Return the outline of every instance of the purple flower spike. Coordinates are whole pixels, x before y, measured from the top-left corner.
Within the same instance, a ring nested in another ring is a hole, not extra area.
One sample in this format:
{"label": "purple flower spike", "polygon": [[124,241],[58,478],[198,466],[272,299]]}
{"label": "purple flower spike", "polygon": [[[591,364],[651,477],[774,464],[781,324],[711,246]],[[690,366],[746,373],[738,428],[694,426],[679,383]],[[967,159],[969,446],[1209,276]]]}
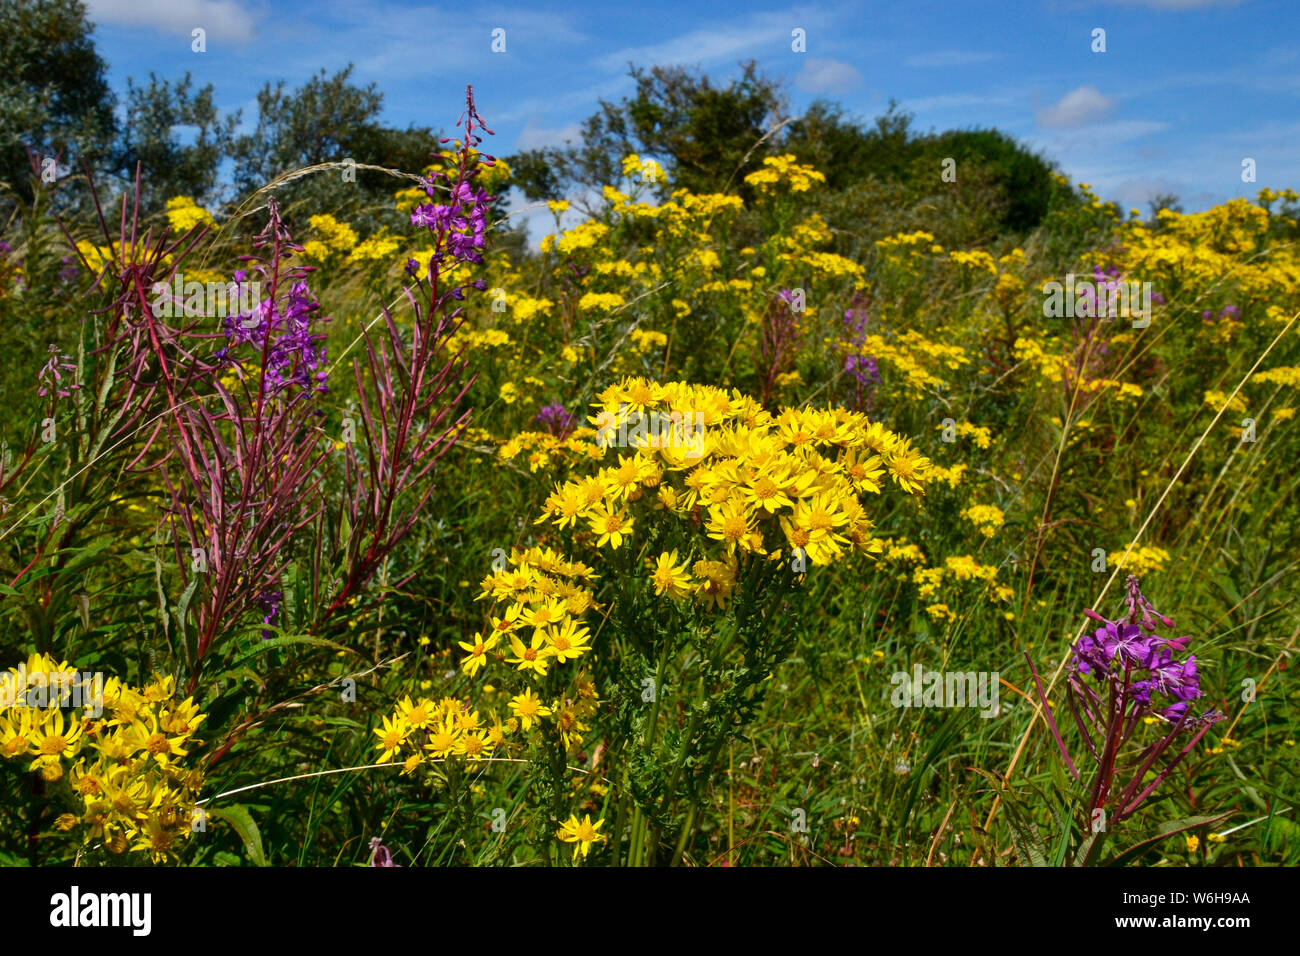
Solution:
{"label": "purple flower spike", "polygon": [[391,852],[384,846],[383,846],[379,837],[373,837],[369,844],[372,852],[369,865],[371,867],[401,867],[392,860]]}
{"label": "purple flower spike", "polygon": [[[1067,685],[1069,710],[1096,765],[1086,809],[1086,821],[1103,809],[1112,827],[1135,812],[1187,756],[1221,714],[1212,710],[1195,717],[1190,705],[1202,696],[1199,666],[1194,654],[1183,656],[1190,638],[1161,636],[1174,627],[1174,620],[1156,610],[1141,590],[1139,580],[1131,575],[1125,583],[1127,614],[1115,622],[1090,609],[1085,614],[1102,625],[1075,642]],[[1046,721],[1070,772],[1078,780],[1082,776],[1048,707],[1039,673],[1032,672]],[[1137,730],[1149,723],[1163,723],[1166,733],[1153,744],[1131,743]],[[1090,862],[1098,846],[1088,846],[1082,862]]]}
{"label": "purple flower spike", "polygon": [[875,390],[881,379],[876,359],[861,349],[867,335],[868,313],[865,308],[849,308],[844,313],[843,324],[848,345],[843,351],[844,364],[843,368],[845,375],[850,377],[849,403],[856,411],[867,411],[873,403]]}
{"label": "purple flower spike", "polygon": [[543,407],[535,418],[550,434],[562,439],[567,437],[576,427],[576,415],[567,412],[562,404],[556,403]]}
{"label": "purple flower spike", "polygon": [[73,371],[77,366],[72,361],[70,356],[61,353],[55,345],[51,344],[48,347],[50,358],[38,374],[38,396],[45,397],[53,393],[58,398],[70,397],[71,391],[80,388],[78,384],[65,383],[62,372]]}

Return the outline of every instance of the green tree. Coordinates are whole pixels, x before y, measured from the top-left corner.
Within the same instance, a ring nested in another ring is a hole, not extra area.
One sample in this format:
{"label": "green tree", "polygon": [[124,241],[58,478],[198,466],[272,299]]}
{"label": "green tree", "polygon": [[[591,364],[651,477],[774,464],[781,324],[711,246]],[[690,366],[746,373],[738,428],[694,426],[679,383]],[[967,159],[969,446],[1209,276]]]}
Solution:
{"label": "green tree", "polygon": [[[76,0],[6,0],[0,4],[0,63],[5,64],[0,84],[0,180],[6,188],[0,204],[32,203],[34,181],[28,155],[29,148],[41,157],[56,157],[61,174],[84,160],[97,169],[110,159],[116,128],[114,113],[115,99],[105,79],[106,65],[95,49],[84,4]],[[84,198],[84,189],[61,190],[58,205],[74,204]]]}
{"label": "green tree", "polygon": [[903,181],[907,176],[910,158],[914,153],[910,114],[900,111],[894,101],[890,101],[887,111],[876,119],[873,127],[866,127],[856,120],[847,118],[841,105],[817,99],[803,115],[791,121],[785,131],[784,146],[803,162],[811,164],[826,176],[828,189],[838,191],[873,177],[888,181]]}
{"label": "green tree", "polygon": [[[351,82],[352,64],[330,77],[324,70],[293,92],[285,92],[285,81],[265,85],[258,95],[258,121],[253,133],[238,137],[234,144],[235,184],[245,195],[257,190],[282,174],[324,163],[348,161],[418,174],[429,162],[438,138],[431,128],[411,126],[402,131],[380,124],[383,96],[373,83],[360,87]],[[343,180],[340,170],[304,177],[276,188],[293,219],[295,207],[345,216],[364,233],[383,224],[397,224],[391,194],[408,184],[384,173],[355,169],[355,182]]]}
{"label": "green tree", "polygon": [[[215,106],[211,83],[194,93],[189,72],[174,85],[151,74],[147,86],[137,86],[129,78],[127,117],[118,154],[118,172],[131,180],[139,162],[141,170],[141,197],[145,208],[151,211],[158,209],[172,196],[187,194],[204,206],[216,204],[220,163],[232,153],[240,112],[222,117]],[[176,133],[179,126],[193,129],[192,143],[183,143]]]}
{"label": "green tree", "polygon": [[583,123],[580,144],[523,151],[507,158],[516,183],[530,200],[560,198],[575,187],[591,189],[618,180],[622,157],[633,152],[662,163],[672,187],[684,187],[701,193],[733,188],[762,161],[765,143],[771,142],[784,120],[784,104],[779,84],[760,75],[754,62],[742,65],[742,75],[724,87],[715,86],[707,76],[674,66],[656,66],[647,71],[633,66],[628,70],[637,88],[634,96],[616,103],[600,100],[600,109]]}
{"label": "green tree", "polygon": [[1053,196],[1053,163],[1018,143],[1012,136],[995,129],[970,129],[927,135],[916,144],[911,175],[919,183],[939,181],[944,160],[955,160],[956,185],[960,186],[965,178],[983,183],[989,194],[972,196],[972,206],[991,203],[1000,210],[999,223],[1005,230],[1016,232],[1027,232],[1039,224],[1047,213]]}

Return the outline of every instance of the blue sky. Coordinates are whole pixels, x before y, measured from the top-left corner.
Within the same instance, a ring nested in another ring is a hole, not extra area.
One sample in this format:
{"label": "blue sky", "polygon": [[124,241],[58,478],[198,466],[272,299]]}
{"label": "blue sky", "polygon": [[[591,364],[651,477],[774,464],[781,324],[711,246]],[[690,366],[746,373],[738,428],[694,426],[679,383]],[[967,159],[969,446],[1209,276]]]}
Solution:
{"label": "blue sky", "polygon": [[[1295,0],[1120,0],[1086,3],[1069,0],[916,0],[862,3],[663,2],[623,3],[432,4],[342,0],[87,0],[98,48],[110,65],[110,81],[121,96],[128,75],[178,77],[189,69],[200,84],[214,83],[218,105],[256,120],[255,93],[269,79],[297,86],[323,67],[331,72],[355,62],[355,80],[384,90],[385,122],[451,128],[463,104],[464,85],[473,82],[481,114],[498,134],[484,147],[505,155],[517,148],[562,143],[602,98],[617,99],[632,90],[626,65],[680,64],[701,68],[720,81],[736,73],[738,62],[754,58],[767,75],[786,79],[793,112],[824,96],[869,121],[895,97],[921,130],[997,126],[1053,158],[1073,180],[1088,182],[1105,198],[1143,207],[1156,192],[1174,192],[1189,212],[1266,187],[1300,186],[1300,51]],[[1256,160],[1257,183],[1241,182],[1242,159]],[[206,29],[207,52],[191,51],[191,30]],[[1093,29],[1105,29],[1106,53],[1092,53]],[[506,52],[491,52],[493,29],[505,29]],[[792,52],[791,32],[805,30],[806,53]]]}

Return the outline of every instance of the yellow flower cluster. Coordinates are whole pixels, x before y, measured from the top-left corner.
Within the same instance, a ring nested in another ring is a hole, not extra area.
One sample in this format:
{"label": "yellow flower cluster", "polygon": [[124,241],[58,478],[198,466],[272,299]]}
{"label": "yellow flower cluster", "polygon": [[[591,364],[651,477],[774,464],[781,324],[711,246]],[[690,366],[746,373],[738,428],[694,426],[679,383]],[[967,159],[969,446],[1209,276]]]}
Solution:
{"label": "yellow flower cluster", "polygon": [[321,238],[309,240],[303,244],[303,253],[305,257],[317,261],[323,261],[335,253],[346,253],[352,251],[358,242],[358,235],[351,225],[339,221],[329,214],[310,216],[309,225]]}
{"label": "yellow flower cluster", "polygon": [[1125,559],[1124,550],[1107,553],[1107,561],[1109,565],[1117,566],[1131,574],[1143,576],[1149,573],[1162,570],[1170,559],[1170,553],[1163,548],[1152,546],[1135,546]]}
{"label": "yellow flower cluster", "polygon": [[630,154],[622,161],[622,170],[625,177],[632,178],[639,178],[647,182],[659,182],[663,181],[665,174],[661,165],[655,160],[644,161],[636,154]]}
{"label": "yellow flower cluster", "polygon": [[924,257],[927,252],[942,252],[942,248],[934,244],[934,236],[930,233],[919,230],[911,233],[901,233],[875,240],[876,251],[884,262],[897,266],[910,266],[914,271],[924,264],[924,259],[920,258],[909,259],[906,257]]}
{"label": "yellow flower cluster", "polygon": [[[600,609],[589,586],[594,570],[581,562],[571,562],[549,548],[537,547],[522,551],[514,549],[508,559],[508,566],[483,578],[479,600],[491,600],[494,606],[489,626],[471,642],[459,645],[468,653],[461,666],[471,677],[487,664],[491,655],[536,678],[544,677],[552,663],[563,664],[574,661],[590,651],[590,632],[582,620],[588,610]],[[501,653],[492,654],[500,645]]]}
{"label": "yellow flower cluster", "polygon": [[998,273],[996,262],[990,254],[981,250],[973,250],[969,251],[954,251],[949,254],[949,260],[954,263],[975,270],[983,270],[996,277]]}
{"label": "yellow flower cluster", "polygon": [[393,259],[397,253],[403,241],[400,237],[389,235],[383,229],[379,232],[358,243],[352,248],[349,258],[351,262],[387,261]]}
{"label": "yellow flower cluster", "polygon": [[[987,450],[991,444],[992,433],[990,429],[964,421],[955,424],[954,430],[957,437],[969,437],[980,450]],[[941,423],[935,429],[943,430],[945,426]]]}
{"label": "yellow flower cluster", "polygon": [[650,330],[634,329],[630,335],[638,351],[644,353],[656,348],[661,348],[667,346],[668,338],[664,333]]}
{"label": "yellow flower cluster", "polygon": [[1216,413],[1221,409],[1225,408],[1229,411],[1238,412],[1245,412],[1248,406],[1245,397],[1239,393],[1230,398],[1229,393],[1219,390],[1212,389],[1206,391],[1203,398],[1203,403]]}
{"label": "yellow flower cluster", "polygon": [[1300,256],[1290,243],[1263,248],[1271,220],[1268,210],[1239,197],[1200,213],[1182,215],[1169,210],[1161,210],[1159,231],[1151,230],[1140,222],[1130,221],[1123,225],[1120,243],[1124,251],[1121,266],[1126,273],[1154,281],[1158,287],[1198,286],[1212,288],[1233,284],[1240,290],[1239,306],[1253,300],[1263,303],[1294,296],[1300,289]]}
{"label": "yellow flower cluster", "polygon": [[191,697],[177,703],[174,678],[158,678],[139,691],[116,679],[82,673],[47,655],[32,655],[26,662],[0,675],[0,757],[28,761],[27,769],[38,772],[46,782],[65,782],[75,811],[61,814],[54,824],[61,832],[83,827],[85,843],[99,842],[111,853],[142,852],[158,863],[175,858],[179,843],[191,834],[197,814],[194,799],[203,782],[202,772],[184,767],[196,731],[204,719]]}
{"label": "yellow flower cluster", "polygon": [[[457,642],[467,655],[460,666],[472,678],[491,662],[509,665],[535,679],[544,676],[552,665],[570,663],[590,651],[588,629],[581,622],[585,611],[599,608],[584,583],[594,575],[585,565],[567,561],[548,548],[514,549],[505,568],[484,578],[479,599],[490,599],[495,604],[487,627],[470,641]],[[439,700],[404,698],[375,731],[380,764],[402,759],[404,775],[411,773],[428,760],[482,761],[509,747],[512,734],[527,733],[551,719],[566,748],[578,746],[599,702],[595,686],[585,672],[575,678],[573,696],[546,701],[527,686],[508,700],[505,720],[497,712],[483,716],[466,700],[450,697]],[[496,692],[490,685],[484,687],[485,694]]]}
{"label": "yellow flower cluster", "polygon": [[[955,588],[972,581],[982,584],[984,597],[994,604],[1010,601],[1014,593],[1011,587],[998,583],[998,568],[993,565],[981,564],[968,554],[947,557],[942,565],[929,566],[924,552],[916,545],[902,538],[883,541],[883,560],[897,566],[896,578],[901,581],[910,581],[917,589],[917,595],[922,601],[933,602],[945,584]],[[926,609],[936,620],[954,619],[947,605],[932,603]],[[1004,616],[1010,618],[1012,612],[1004,611]]]}
{"label": "yellow flower cluster", "polygon": [[780,156],[765,157],[762,162],[762,168],[745,176],[745,182],[765,193],[771,192],[783,184],[793,193],[809,191],[815,183],[825,183],[825,176],[811,166],[799,163],[793,154],[784,154]]}
{"label": "yellow flower cluster", "polygon": [[876,240],[875,245],[882,251],[898,248],[927,246],[933,243],[935,238],[931,233],[919,230],[911,233],[902,233]]}
{"label": "yellow flower cluster", "polygon": [[1271,384],[1300,389],[1300,367],[1278,367],[1261,372],[1254,376],[1253,381],[1258,384]]}
{"label": "yellow flower cluster", "polygon": [[982,535],[991,539],[1003,525],[1005,520],[1003,511],[995,506],[990,505],[972,504],[962,511],[962,516],[976,527]]}
{"label": "yellow flower cluster", "polygon": [[548,432],[531,431],[518,434],[501,445],[499,453],[503,458],[514,459],[525,453],[530,472],[548,467],[557,461],[571,461],[576,458],[599,460],[603,458],[604,451],[594,440],[596,432],[588,428],[579,428],[565,438],[560,438]]}
{"label": "yellow flower cluster", "polygon": [[915,330],[910,330],[889,339],[879,334],[869,334],[857,349],[873,356],[880,362],[891,365],[904,376],[904,383],[912,393],[918,395],[928,388],[948,388],[948,381],[939,374],[943,369],[956,370],[970,363],[971,359],[962,347],[934,342]]}
{"label": "yellow flower cluster", "polygon": [[413,773],[427,758],[444,759],[455,756],[470,761],[478,761],[490,756],[497,748],[506,745],[506,736],[518,727],[504,724],[494,716],[486,721],[466,702],[450,696],[437,702],[423,697],[413,701],[409,695],[399,702],[391,714],[382,718],[381,726],[372,731],[378,739],[376,746],[381,752],[377,762],[383,764],[402,758],[403,774]]}
{"label": "yellow flower cluster", "polygon": [[[1067,373],[1072,372],[1070,359],[1065,355],[1047,353],[1036,340],[1025,337],[1017,338],[1013,348],[1013,353],[1018,362],[1027,366],[1043,383],[1053,385],[1065,382]],[[1108,391],[1118,401],[1135,401],[1142,398],[1144,393],[1142,387],[1134,383],[1104,378],[1094,378],[1077,381],[1078,392],[1085,395]]]}
{"label": "yellow flower cluster", "polygon": [[609,232],[609,227],[603,223],[587,221],[566,232],[558,238],[552,234],[544,237],[540,244],[541,251],[546,252],[556,250],[565,255],[570,255],[578,250],[594,248]]}
{"label": "yellow flower cluster", "polygon": [[609,312],[620,308],[626,304],[623,296],[613,293],[586,293],[580,299],[578,305],[580,310],[596,310]]}
{"label": "yellow flower cluster", "polygon": [[689,569],[673,553],[660,555],[653,576],[658,591],[680,599],[691,595],[707,605],[723,607],[729,602],[741,561],[750,556],[777,556],[785,545],[815,565],[829,565],[851,548],[865,553],[879,550],[859,494],[880,494],[890,479],[907,494],[921,493],[930,464],[905,440],[858,412],[786,408],[773,415],[740,392],[676,382],[663,384],[637,378],[624,380],[600,393],[593,418],[601,445],[620,445],[629,451],[594,475],[570,480],[553,491],[539,520],[579,529],[594,546],[617,549],[636,535],[636,521],[655,521],[670,515],[687,528],[698,532],[699,557]]}
{"label": "yellow flower cluster", "polygon": [[915,565],[924,565],[926,561],[924,553],[918,546],[910,542],[905,537],[896,539],[880,539],[883,549],[882,556],[884,560],[894,563],[903,563]]}
{"label": "yellow flower cluster", "polygon": [[930,479],[933,484],[945,483],[949,488],[956,488],[962,481],[969,466],[963,463],[959,463],[949,467],[940,466],[936,464],[931,467]]}
{"label": "yellow flower cluster", "polygon": [[215,220],[209,212],[198,205],[191,197],[179,196],[167,199],[166,208],[166,215],[171,229],[182,234],[197,225],[215,226]]}

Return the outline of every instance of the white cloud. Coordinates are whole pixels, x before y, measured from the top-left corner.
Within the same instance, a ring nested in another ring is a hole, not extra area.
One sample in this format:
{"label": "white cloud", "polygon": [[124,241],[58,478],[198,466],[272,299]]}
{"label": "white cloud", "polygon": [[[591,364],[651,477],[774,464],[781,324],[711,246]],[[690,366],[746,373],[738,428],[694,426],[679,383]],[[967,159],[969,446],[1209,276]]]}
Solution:
{"label": "white cloud", "polygon": [[153,28],[189,39],[195,27],[204,29],[208,38],[242,43],[252,41],[256,15],[235,0],[87,0],[89,18],[96,23]]}
{"label": "white cloud", "polygon": [[[362,56],[353,56],[360,71],[373,75],[412,77],[463,75],[466,71],[509,70],[548,51],[589,41],[566,17],[553,13],[520,9],[489,8],[476,10],[473,17],[467,17],[454,6],[423,5],[403,9],[400,17],[394,17],[391,3],[354,0],[330,8],[329,17],[323,19],[322,43],[337,43],[335,30],[346,29],[351,49],[366,51]],[[506,55],[490,53],[491,30],[497,26],[505,30]],[[437,56],[430,56],[430,30],[438,38]],[[319,59],[319,50],[310,50],[310,55]],[[425,25],[412,30],[411,24]]]}
{"label": "white cloud", "polygon": [[807,8],[793,8],[787,11],[756,13],[747,17],[743,25],[732,22],[701,27],[662,43],[637,47],[629,47],[595,58],[592,64],[603,70],[625,70],[629,62],[639,66],[660,65],[692,65],[709,66],[735,59],[747,59],[778,50],[789,53],[791,49],[791,30],[797,27],[807,30],[811,49],[820,30],[824,30],[830,23],[825,12]]}
{"label": "white cloud", "polygon": [[553,129],[536,126],[529,121],[518,135],[514,149],[520,151],[553,146],[562,146],[568,143],[578,143],[581,138],[582,129],[581,124],[575,122],[560,128]]}
{"label": "white cloud", "polygon": [[795,79],[796,87],[806,92],[815,93],[844,94],[862,85],[862,77],[858,70],[850,64],[838,60],[822,58],[809,58]]}
{"label": "white cloud", "polygon": [[1065,95],[1059,102],[1048,108],[1037,112],[1037,118],[1040,125],[1053,128],[1071,128],[1089,125],[1105,119],[1113,108],[1114,101],[1100,93],[1094,86],[1082,86]]}
{"label": "white cloud", "polygon": [[904,65],[911,67],[924,68],[939,67],[937,68],[966,66],[990,61],[998,58],[998,54],[989,52],[977,51],[943,50],[909,56],[904,59]]}

